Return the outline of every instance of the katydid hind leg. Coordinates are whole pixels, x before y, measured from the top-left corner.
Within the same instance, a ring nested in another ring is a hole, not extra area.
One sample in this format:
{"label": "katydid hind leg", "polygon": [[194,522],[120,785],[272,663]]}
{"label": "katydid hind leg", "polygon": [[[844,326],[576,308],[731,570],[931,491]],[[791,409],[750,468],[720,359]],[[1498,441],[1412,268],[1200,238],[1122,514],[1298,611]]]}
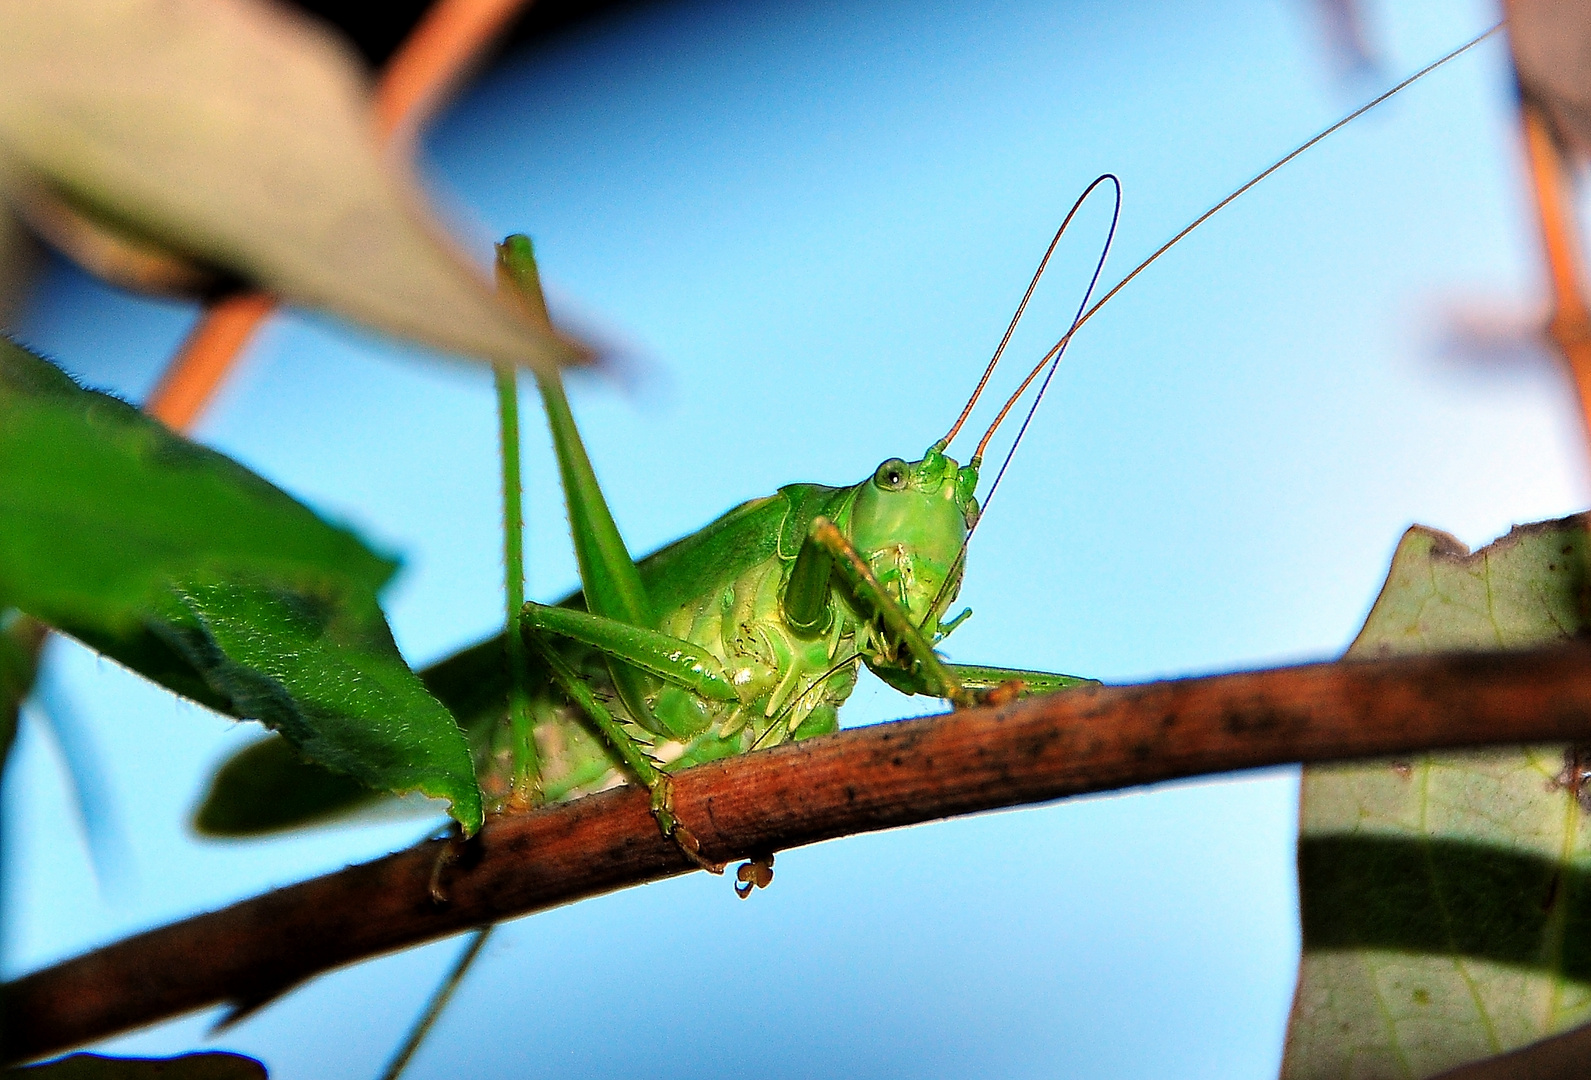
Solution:
{"label": "katydid hind leg", "polygon": [[[591,613],[649,629],[656,629],[656,616],[637,568],[623,540],[599,484],[575,422],[560,377],[555,373],[536,376],[554,444],[586,606]],[[546,308],[530,238],[515,234],[497,247],[499,280],[545,318]],[[651,729],[644,674],[616,659],[610,665],[615,688],[632,716]]]}

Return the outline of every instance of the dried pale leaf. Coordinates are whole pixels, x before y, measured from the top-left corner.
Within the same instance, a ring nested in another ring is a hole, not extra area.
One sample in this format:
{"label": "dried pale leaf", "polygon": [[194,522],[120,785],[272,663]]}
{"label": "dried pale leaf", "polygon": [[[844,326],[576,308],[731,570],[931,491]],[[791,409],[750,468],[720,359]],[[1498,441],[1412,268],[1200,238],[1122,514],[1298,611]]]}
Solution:
{"label": "dried pale leaf", "polygon": [[534,317],[497,297],[487,278],[451,247],[404,175],[377,147],[366,79],[353,56],[326,32],[282,7],[240,0],[0,0],[0,158],[6,184],[27,207],[54,200],[69,210],[80,230],[96,225],[152,252],[169,250],[224,269],[294,302],[324,309],[464,355],[543,367],[578,358],[581,351]]}
{"label": "dried pale leaf", "polygon": [[[1542,746],[1305,769],[1302,791],[1299,857],[1304,950],[1282,1075],[1290,1080],[1422,1078],[1525,1045],[1591,1020],[1591,790],[1584,786],[1591,760],[1576,748]],[[1462,650],[1528,648],[1578,635],[1586,631],[1587,519],[1583,516],[1525,526],[1473,554],[1447,534],[1415,526],[1404,535],[1379,598],[1347,655],[1351,658]]]}

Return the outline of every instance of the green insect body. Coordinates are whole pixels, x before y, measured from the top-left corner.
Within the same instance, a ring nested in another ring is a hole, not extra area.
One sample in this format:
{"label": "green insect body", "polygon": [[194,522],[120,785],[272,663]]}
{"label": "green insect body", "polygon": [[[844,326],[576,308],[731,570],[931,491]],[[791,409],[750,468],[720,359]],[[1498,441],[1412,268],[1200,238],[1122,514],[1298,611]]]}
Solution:
{"label": "green insect body", "polygon": [[[832,731],[864,665],[897,690],[971,704],[993,691],[1044,692],[1093,681],[1049,673],[947,664],[933,649],[970,611],[943,621],[959,593],[969,532],[977,520],[978,462],[961,466],[936,443],[917,461],[890,459],[849,488],[799,483],[736,507],[710,524],[640,560],[632,561],[606,506],[558,380],[540,381],[558,458],[583,588],[554,607],[527,603],[519,622],[529,648],[521,680],[530,711],[529,741],[510,719],[510,650],[500,634],[420,672],[430,691],[452,711],[470,739],[486,804],[499,812],[582,795],[630,779],[652,788],[660,823],[672,832],[666,774],[694,764]],[[277,738],[246,749],[218,772],[197,822],[202,831],[236,835],[289,828],[338,815],[378,796],[301,760]],[[539,286],[527,239],[512,236],[500,249],[500,274],[539,304]]]}
{"label": "green insect body", "polygon": [[[606,655],[597,645],[565,639],[558,649],[648,754],[670,770],[838,728],[838,709],[852,693],[862,663],[902,690],[931,693],[914,664],[871,606],[856,597],[832,571],[831,556],[808,537],[815,519],[828,518],[862,555],[877,581],[932,641],[941,638],[941,618],[959,590],[961,546],[976,512],[976,472],[931,449],[920,462],[887,461],[867,480],[846,489],[799,483],[736,508],[709,525],[638,563],[646,593],[658,611],[659,647],[675,661],[712,674],[709,693],[648,673],[645,688],[648,716],[633,716],[615,690]],[[619,780],[611,755],[547,679],[542,679],[533,706],[544,793],[554,798]],[[489,798],[505,799],[512,751],[505,728],[496,728],[480,772]],[[527,618],[547,632],[598,626],[570,627],[563,612],[585,606],[579,593],[558,609],[532,608]]]}

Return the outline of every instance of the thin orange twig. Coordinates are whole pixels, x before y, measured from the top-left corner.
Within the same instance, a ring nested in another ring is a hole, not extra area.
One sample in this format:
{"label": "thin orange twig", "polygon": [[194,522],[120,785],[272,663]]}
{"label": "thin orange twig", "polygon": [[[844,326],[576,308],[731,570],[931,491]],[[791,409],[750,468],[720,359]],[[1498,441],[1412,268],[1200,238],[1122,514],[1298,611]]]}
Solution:
{"label": "thin orange twig", "polygon": [[[437,0],[386,65],[375,92],[375,123],[383,141],[408,140],[481,55],[493,39],[530,0]],[[165,371],[145,409],[175,429],[185,430],[198,418],[254,333],[276,307],[276,299],[264,293],[250,292],[230,295],[207,309]]]}
{"label": "thin orange twig", "polygon": [[437,0],[386,65],[376,91],[375,111],[378,134],[386,141],[416,130],[474,65],[489,45],[531,0]]}
{"label": "thin orange twig", "polygon": [[211,399],[244,345],[275,307],[275,299],[263,293],[243,292],[221,299],[210,306],[196,324],[144,406],[145,411],[175,430],[188,430]]}
{"label": "thin orange twig", "polygon": [[1560,147],[1543,112],[1527,100],[1520,107],[1526,154],[1538,210],[1553,297],[1553,312],[1547,331],[1562,352],[1575,382],[1588,439],[1591,440],[1591,311],[1587,307],[1583,265],[1578,243],[1577,223],[1572,206],[1568,172]]}

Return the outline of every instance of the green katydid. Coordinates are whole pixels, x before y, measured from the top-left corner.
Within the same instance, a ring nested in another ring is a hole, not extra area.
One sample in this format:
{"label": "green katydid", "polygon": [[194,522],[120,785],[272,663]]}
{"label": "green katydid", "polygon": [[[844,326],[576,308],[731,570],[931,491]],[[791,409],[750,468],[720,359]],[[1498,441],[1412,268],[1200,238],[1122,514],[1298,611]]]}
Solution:
{"label": "green katydid", "polygon": [[[965,467],[944,452],[970,413],[1012,333],[1010,328],[953,430],[913,462],[891,457],[852,487],[794,484],[730,510],[711,524],[639,561],[632,561],[601,493],[558,378],[538,379],[553,435],[583,587],[556,606],[526,604],[520,619],[531,656],[516,659],[513,639],[498,635],[439,663],[421,675],[470,734],[486,803],[502,810],[573,797],[630,777],[652,789],[658,822],[690,851],[693,841],[671,816],[668,774],[688,765],[832,731],[863,664],[896,689],[970,705],[993,694],[1046,692],[1090,681],[1062,674],[946,663],[933,650],[969,613],[944,621],[960,585],[968,537],[976,524],[978,469],[993,426]],[[304,764],[273,739],[249,749],[224,766],[198,819],[206,831],[231,834],[296,825],[369,796]],[[529,240],[515,235],[498,248],[502,282],[536,308],[543,304]],[[504,708],[512,663],[522,664],[531,720],[515,722]],[[1103,176],[1081,196],[1054,237],[1011,324],[1013,329],[1066,228]],[[1050,352],[998,415],[996,428],[1040,371],[1058,357],[1065,341]]]}
{"label": "green katydid", "polygon": [[[942,621],[958,591],[968,536],[979,514],[974,492],[986,436],[969,465],[961,466],[944,453],[977,399],[976,392],[953,430],[913,463],[891,457],[859,483],[844,488],[798,483],[741,506],[636,565],[627,552],[594,476],[557,376],[538,376],[562,477],[584,590],[557,607],[526,603],[520,622],[541,660],[535,746],[508,736],[503,759],[511,777],[524,777],[526,762],[537,762],[546,793],[611,782],[617,765],[652,789],[658,822],[690,851],[694,842],[669,809],[669,770],[831,730],[863,664],[900,691],[972,704],[999,687],[1028,692],[1064,688],[1085,681],[1066,675],[946,664],[933,648],[961,620]],[[498,248],[500,278],[535,306],[542,302],[530,241],[514,235]],[[1101,178],[1074,205],[1028,289],[1030,295],[1067,225]],[[482,773],[488,796],[508,794],[489,762]],[[594,727],[602,743],[573,734]]]}
{"label": "green katydid", "polygon": [[[499,809],[573,797],[631,777],[651,787],[660,824],[674,832],[667,774],[691,764],[830,731],[863,663],[896,689],[966,704],[992,692],[1048,692],[1085,681],[1065,675],[948,664],[933,649],[964,617],[943,621],[961,581],[966,541],[979,512],[973,494],[985,441],[963,467],[944,454],[972,404],[949,434],[914,463],[892,458],[852,488],[795,483],[730,511],[702,529],[635,563],[624,547],[591,469],[558,381],[540,384],[554,437],[584,589],[555,606],[527,605],[521,620],[532,649],[520,672],[530,690],[529,723],[505,721],[511,649],[501,634],[422,671],[423,680],[470,734],[484,795]],[[237,835],[308,824],[375,795],[304,762],[280,739],[244,750],[220,771],[197,822],[207,832]],[[1494,32],[1494,28],[1404,80],[1289,153],[1216,204],[1139,264],[1079,317],[1027,377],[994,424],[1056,359],[1079,328],[1143,270],[1215,213],[1316,143]],[[530,304],[543,305],[528,241],[512,237],[500,250],[501,274]]]}

